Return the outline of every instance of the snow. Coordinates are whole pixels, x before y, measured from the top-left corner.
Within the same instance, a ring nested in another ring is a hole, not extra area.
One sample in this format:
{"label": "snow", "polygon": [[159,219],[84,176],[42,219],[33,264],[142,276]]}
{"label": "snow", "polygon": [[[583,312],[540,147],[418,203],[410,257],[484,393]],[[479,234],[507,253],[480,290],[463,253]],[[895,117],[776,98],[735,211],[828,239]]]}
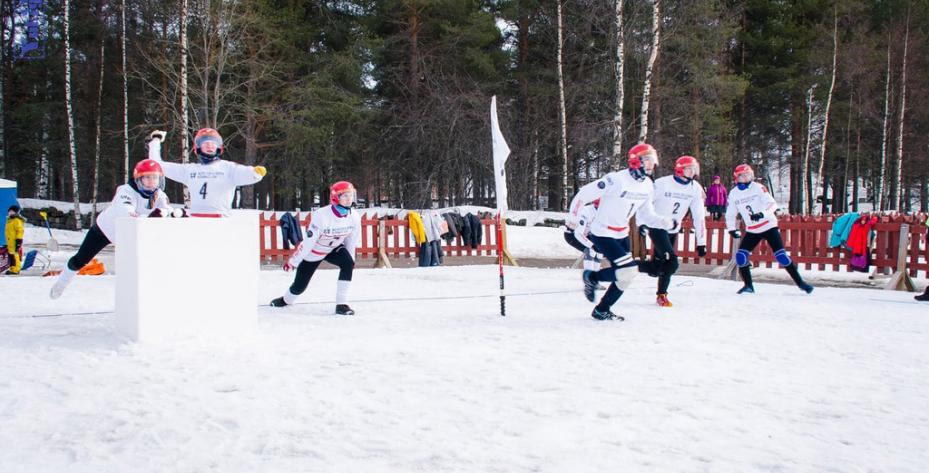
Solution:
{"label": "snow", "polygon": [[[118,338],[114,330],[114,276],[79,277],[59,301],[47,299],[51,278],[0,278],[5,299],[0,316],[0,471],[147,472],[356,471],[360,472],[773,471],[872,471],[921,472],[929,462],[929,343],[929,316],[910,294],[862,289],[819,288],[809,297],[790,285],[758,284],[755,296],[735,296],[736,282],[678,276],[671,283],[671,310],[654,306],[654,280],[640,276],[616,307],[626,322],[597,322],[588,316],[592,306],[581,296],[577,270],[507,268],[507,318],[498,315],[496,266],[356,270],[352,291],[356,317],[332,316],[337,270],[319,270],[299,305],[283,309],[259,308],[259,330],[253,337],[220,343],[194,339],[162,344],[130,344]],[[292,273],[263,271],[255,301],[264,305],[291,284]],[[68,312],[86,314],[39,317]]]}

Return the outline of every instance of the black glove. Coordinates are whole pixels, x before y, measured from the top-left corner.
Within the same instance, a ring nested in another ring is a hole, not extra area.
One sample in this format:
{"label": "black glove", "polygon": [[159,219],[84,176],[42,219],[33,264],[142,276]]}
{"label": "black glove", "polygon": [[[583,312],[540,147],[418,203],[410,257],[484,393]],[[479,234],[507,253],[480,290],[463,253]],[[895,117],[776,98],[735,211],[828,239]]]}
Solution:
{"label": "black glove", "polygon": [[697,253],[699,257],[703,257],[707,254],[706,247],[705,245],[699,245],[695,248],[697,249]]}
{"label": "black glove", "polygon": [[761,220],[764,218],[764,214],[761,212],[758,212],[750,214],[750,217],[753,222],[756,222]]}
{"label": "black glove", "polygon": [[160,208],[155,208],[149,213],[148,217],[151,218],[157,218],[164,217]]}
{"label": "black glove", "polygon": [[639,225],[638,227],[638,231],[640,235],[644,236],[648,236],[649,230],[648,232],[648,227],[644,225]]}
{"label": "black glove", "polygon": [[16,239],[15,242],[15,248],[14,250],[15,252],[19,252],[23,247],[23,239]]}
{"label": "black glove", "polygon": [[672,219],[672,225],[670,229],[669,230],[670,233],[674,233],[678,232],[681,228],[681,224],[682,222],[676,219]]}
{"label": "black glove", "polygon": [[730,230],[728,233],[735,239],[740,239],[741,237],[742,236],[740,231],[738,230]]}

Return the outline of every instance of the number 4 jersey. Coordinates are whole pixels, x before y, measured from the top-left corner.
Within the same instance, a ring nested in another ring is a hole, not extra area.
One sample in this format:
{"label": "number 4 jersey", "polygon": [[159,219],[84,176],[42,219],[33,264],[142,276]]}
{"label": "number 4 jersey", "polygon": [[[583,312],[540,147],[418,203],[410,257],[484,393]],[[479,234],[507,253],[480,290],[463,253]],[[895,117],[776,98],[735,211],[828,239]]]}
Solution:
{"label": "number 4 jersey", "polygon": [[706,244],[706,230],[704,200],[704,192],[702,186],[696,181],[692,180],[683,184],[670,175],[655,180],[654,206],[657,214],[663,216],[672,218],[681,221],[690,209],[694,226],[696,242],[698,246]]}
{"label": "number 4 jersey", "polygon": [[149,142],[149,158],[159,162],[167,178],[183,184],[188,188],[190,196],[190,212],[192,216],[224,216],[228,214],[234,195],[236,187],[253,184],[261,180],[262,176],[256,172],[254,166],[247,166],[223,160],[217,160],[209,164],[191,163],[174,163],[161,161],[161,143],[159,139],[154,139]]}

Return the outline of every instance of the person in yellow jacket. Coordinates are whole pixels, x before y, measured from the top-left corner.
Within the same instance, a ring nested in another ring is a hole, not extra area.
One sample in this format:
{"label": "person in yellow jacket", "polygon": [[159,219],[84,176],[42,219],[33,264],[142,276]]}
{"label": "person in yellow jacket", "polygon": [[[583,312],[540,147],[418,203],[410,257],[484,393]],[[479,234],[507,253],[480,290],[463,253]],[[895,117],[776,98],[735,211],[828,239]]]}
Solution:
{"label": "person in yellow jacket", "polygon": [[414,211],[408,211],[408,223],[417,245],[420,245],[426,241],[426,230],[421,215]]}
{"label": "person in yellow jacket", "polygon": [[5,229],[5,234],[8,251],[12,259],[12,263],[7,274],[19,274],[20,268],[22,262],[20,252],[23,243],[24,233],[24,224],[25,220],[20,214],[20,207],[15,204],[9,207],[8,212]]}

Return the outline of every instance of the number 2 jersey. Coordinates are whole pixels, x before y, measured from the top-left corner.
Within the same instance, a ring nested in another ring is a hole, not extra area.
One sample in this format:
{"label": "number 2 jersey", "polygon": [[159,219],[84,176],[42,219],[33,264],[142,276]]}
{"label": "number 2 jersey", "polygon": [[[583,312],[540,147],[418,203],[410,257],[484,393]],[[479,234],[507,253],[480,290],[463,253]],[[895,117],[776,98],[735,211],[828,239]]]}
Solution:
{"label": "number 2 jersey", "polygon": [[[697,246],[706,245],[706,229],[704,199],[704,192],[702,187],[695,179],[683,184],[673,176],[669,175],[655,180],[654,207],[657,214],[681,221],[687,213],[689,208],[693,220],[696,242]],[[676,229],[673,233],[677,233]]]}
{"label": "number 2 jersey", "polygon": [[313,211],[306,237],[300,244],[289,260],[290,266],[297,266],[302,261],[319,261],[340,246],[344,246],[354,260],[356,248],[361,238],[361,216],[355,209],[349,209],[347,214],[341,215],[333,204]]}
{"label": "number 2 jersey", "polygon": [[[740,215],[746,226],[746,231],[753,233],[762,233],[779,225],[775,212],[777,205],[775,199],[771,196],[766,187],[759,183],[753,181],[745,189],[741,189],[737,186],[730,191],[726,216],[726,224],[729,231],[738,229],[736,222],[736,214]],[[752,219],[752,214],[762,213],[761,218]]]}
{"label": "number 2 jersey", "polygon": [[209,164],[191,163],[175,163],[162,161],[161,154],[161,143],[159,139],[154,139],[149,142],[149,158],[159,162],[167,178],[183,184],[188,188],[190,196],[190,212],[192,216],[226,216],[230,209],[236,187],[253,184],[261,180],[262,176],[256,172],[254,166],[247,166],[223,160],[217,160]]}
{"label": "number 2 jersey", "polygon": [[629,236],[629,220],[633,215],[637,215],[639,225],[646,225],[653,228],[670,229],[673,225],[670,219],[657,215],[653,206],[652,199],[654,184],[651,178],[637,179],[630,174],[629,169],[610,173],[601,178],[582,187],[571,202],[568,218],[576,223],[584,205],[599,198],[600,202],[596,217],[590,227],[589,233],[596,236],[620,239]]}

